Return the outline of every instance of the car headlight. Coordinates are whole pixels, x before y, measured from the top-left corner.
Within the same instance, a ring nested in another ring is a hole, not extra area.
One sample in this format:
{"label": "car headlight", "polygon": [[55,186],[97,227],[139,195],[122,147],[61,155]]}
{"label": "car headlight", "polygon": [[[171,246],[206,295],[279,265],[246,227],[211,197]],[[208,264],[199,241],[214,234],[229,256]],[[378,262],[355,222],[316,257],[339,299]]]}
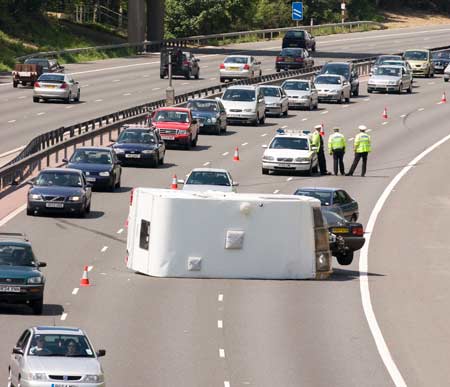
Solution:
{"label": "car headlight", "polygon": [[36,277],[31,277],[27,279],[27,283],[30,284],[38,284],[42,283],[42,277],[40,276],[34,276]]}
{"label": "car headlight", "polygon": [[86,375],[84,379],[85,382],[92,383],[99,383],[104,381],[104,377],[103,374],[99,374],[97,375]]}
{"label": "car headlight", "polygon": [[85,176],[90,176],[90,172],[88,171],[86,171],[84,172]]}
{"label": "car headlight", "polygon": [[32,200],[37,201],[41,201],[43,200],[41,195],[39,194],[30,194],[29,197]]}
{"label": "car headlight", "polygon": [[103,172],[99,172],[99,176],[107,177],[110,176],[110,172],[106,171],[101,171]]}
{"label": "car headlight", "polygon": [[274,157],[273,156],[265,155],[264,155],[262,159],[265,161],[273,161],[274,159]]}
{"label": "car headlight", "polygon": [[422,68],[427,68],[428,67],[428,63],[424,63],[426,64],[422,64]]}
{"label": "car headlight", "polygon": [[143,150],[142,153],[145,154],[150,154],[154,153],[154,150],[152,149],[148,149],[150,150]]}
{"label": "car headlight", "polygon": [[69,201],[77,202],[81,200],[81,197],[79,196],[71,196],[70,198],[69,196]]}
{"label": "car headlight", "polygon": [[300,99],[306,100],[310,98],[309,96],[305,95],[306,96],[301,96]]}
{"label": "car headlight", "polygon": [[183,134],[187,134],[187,131],[185,130],[178,129],[177,132],[178,135]]}
{"label": "car headlight", "polygon": [[310,162],[310,158],[300,157],[299,157],[294,160],[297,162]]}
{"label": "car headlight", "polygon": [[242,111],[247,112],[253,112],[256,110],[252,109],[245,109]]}
{"label": "car headlight", "polygon": [[394,85],[398,84],[398,81],[389,81],[388,84],[390,85]]}
{"label": "car headlight", "polygon": [[113,148],[116,153],[117,154],[121,154],[125,152],[123,149],[117,148]]}
{"label": "car headlight", "polygon": [[38,373],[30,372],[28,375],[29,380],[40,381],[46,380],[46,374],[44,373]]}

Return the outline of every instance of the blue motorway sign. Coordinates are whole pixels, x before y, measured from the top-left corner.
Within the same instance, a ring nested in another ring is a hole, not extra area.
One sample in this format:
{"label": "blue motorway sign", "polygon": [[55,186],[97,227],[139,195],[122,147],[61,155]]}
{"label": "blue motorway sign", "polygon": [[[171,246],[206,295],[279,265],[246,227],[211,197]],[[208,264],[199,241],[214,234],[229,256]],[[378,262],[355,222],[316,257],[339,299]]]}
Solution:
{"label": "blue motorway sign", "polygon": [[296,21],[303,20],[303,3],[301,2],[293,2],[292,5],[292,20]]}

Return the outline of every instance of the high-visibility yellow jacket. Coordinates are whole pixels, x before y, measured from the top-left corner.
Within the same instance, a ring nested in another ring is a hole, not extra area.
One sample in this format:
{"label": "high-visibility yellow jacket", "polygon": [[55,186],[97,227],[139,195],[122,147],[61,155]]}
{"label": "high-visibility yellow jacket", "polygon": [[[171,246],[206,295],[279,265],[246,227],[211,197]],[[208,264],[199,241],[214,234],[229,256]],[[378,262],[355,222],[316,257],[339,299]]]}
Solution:
{"label": "high-visibility yellow jacket", "polygon": [[319,152],[320,148],[320,133],[318,131],[314,131],[312,135],[311,136],[311,146],[317,147],[317,152]]}
{"label": "high-visibility yellow jacket", "polygon": [[354,143],[354,147],[355,153],[360,153],[371,152],[371,139],[369,135],[363,132],[364,133],[359,133],[355,136]]}
{"label": "high-visibility yellow jacket", "polygon": [[330,156],[332,154],[334,150],[344,150],[345,152],[346,146],[346,141],[345,136],[341,133],[336,132],[329,136],[328,141],[328,147]]}

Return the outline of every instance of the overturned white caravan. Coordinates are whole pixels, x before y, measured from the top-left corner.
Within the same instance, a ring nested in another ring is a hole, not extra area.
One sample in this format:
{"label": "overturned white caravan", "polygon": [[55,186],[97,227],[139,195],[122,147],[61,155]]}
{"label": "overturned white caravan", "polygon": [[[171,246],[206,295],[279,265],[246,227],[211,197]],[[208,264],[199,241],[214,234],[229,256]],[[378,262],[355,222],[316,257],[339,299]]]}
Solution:
{"label": "overturned white caravan", "polygon": [[128,221],[127,254],[127,267],[138,272],[158,277],[227,278],[294,279],[326,278],[331,272],[331,255],[328,242],[328,231],[324,225],[318,200],[301,196],[289,195],[231,193],[215,192],[193,192],[161,189],[137,188],[133,190]]}

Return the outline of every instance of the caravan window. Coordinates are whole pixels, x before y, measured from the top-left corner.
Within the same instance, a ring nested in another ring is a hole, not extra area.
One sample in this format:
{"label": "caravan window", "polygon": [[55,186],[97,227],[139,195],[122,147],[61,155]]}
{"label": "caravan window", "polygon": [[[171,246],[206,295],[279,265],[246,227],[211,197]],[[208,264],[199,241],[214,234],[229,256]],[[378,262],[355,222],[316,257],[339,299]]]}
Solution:
{"label": "caravan window", "polygon": [[142,219],[141,221],[140,236],[139,247],[142,249],[149,250],[149,242],[150,226],[150,222],[146,220]]}

